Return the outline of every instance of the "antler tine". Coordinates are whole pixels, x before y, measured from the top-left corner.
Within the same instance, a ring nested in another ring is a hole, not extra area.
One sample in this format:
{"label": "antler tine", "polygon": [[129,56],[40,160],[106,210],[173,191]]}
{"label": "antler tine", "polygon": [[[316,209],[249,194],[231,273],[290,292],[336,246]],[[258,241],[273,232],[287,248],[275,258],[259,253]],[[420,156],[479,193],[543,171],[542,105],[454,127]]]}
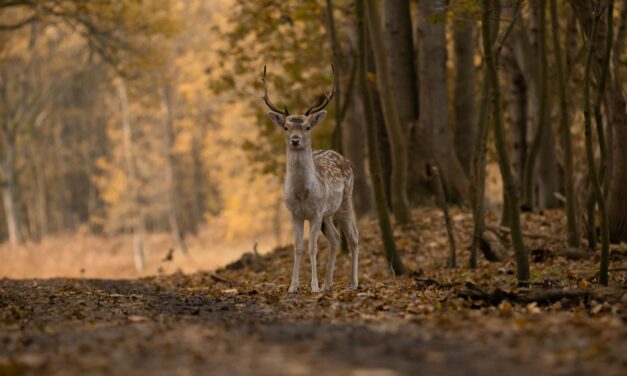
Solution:
{"label": "antler tine", "polygon": [[315,104],[308,109],[305,113],[305,115],[308,115],[316,113],[322,110],[328,105],[329,101],[333,98],[335,90],[335,81],[334,66],[333,64],[331,65],[333,74],[332,79],[332,84],[331,91],[325,95],[320,104],[316,106]]}
{"label": "antler tine", "polygon": [[288,106],[284,106],[284,110],[281,110],[274,105],[271,101],[268,95],[267,90],[266,69],[266,65],[264,65],[263,79],[264,87],[264,95],[262,98],[266,104],[270,109],[274,111],[282,114],[286,116],[290,115],[289,114],[287,107]]}

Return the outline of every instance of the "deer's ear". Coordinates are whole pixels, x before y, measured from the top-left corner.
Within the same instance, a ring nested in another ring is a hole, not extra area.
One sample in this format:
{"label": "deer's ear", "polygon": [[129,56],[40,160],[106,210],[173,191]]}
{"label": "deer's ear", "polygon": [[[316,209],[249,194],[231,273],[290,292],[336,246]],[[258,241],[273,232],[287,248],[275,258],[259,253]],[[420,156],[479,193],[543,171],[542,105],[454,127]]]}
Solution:
{"label": "deer's ear", "polygon": [[268,114],[271,120],[277,125],[281,127],[284,127],[285,123],[285,116],[279,113],[273,111],[269,111]]}
{"label": "deer's ear", "polygon": [[318,112],[310,116],[309,122],[311,127],[313,128],[314,127],[322,121],[325,117],[327,113],[326,109],[322,111]]}

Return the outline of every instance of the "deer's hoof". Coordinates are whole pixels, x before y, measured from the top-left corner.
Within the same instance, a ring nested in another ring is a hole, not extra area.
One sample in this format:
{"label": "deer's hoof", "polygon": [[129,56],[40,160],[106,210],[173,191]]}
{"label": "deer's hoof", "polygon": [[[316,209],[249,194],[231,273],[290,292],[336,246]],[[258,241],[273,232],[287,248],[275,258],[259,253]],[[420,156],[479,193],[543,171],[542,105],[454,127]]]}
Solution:
{"label": "deer's hoof", "polygon": [[324,283],[322,289],[323,292],[327,292],[332,290],[332,284],[330,284]]}
{"label": "deer's hoof", "polygon": [[292,285],[288,290],[288,294],[294,294],[298,292],[298,286],[296,285]]}
{"label": "deer's hoof", "polygon": [[320,292],[320,288],[316,285],[312,285],[311,288],[312,293],[318,293]]}

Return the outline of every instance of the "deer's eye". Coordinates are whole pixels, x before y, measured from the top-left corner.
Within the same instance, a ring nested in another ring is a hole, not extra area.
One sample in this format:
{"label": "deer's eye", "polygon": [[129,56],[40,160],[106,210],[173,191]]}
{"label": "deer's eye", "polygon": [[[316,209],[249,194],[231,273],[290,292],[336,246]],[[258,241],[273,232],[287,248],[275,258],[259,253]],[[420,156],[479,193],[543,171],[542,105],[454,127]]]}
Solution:
{"label": "deer's eye", "polygon": [[306,131],[309,131],[310,129],[310,127],[306,127]]}
{"label": "deer's eye", "polygon": [[284,129],[286,131],[289,129],[285,126]]}

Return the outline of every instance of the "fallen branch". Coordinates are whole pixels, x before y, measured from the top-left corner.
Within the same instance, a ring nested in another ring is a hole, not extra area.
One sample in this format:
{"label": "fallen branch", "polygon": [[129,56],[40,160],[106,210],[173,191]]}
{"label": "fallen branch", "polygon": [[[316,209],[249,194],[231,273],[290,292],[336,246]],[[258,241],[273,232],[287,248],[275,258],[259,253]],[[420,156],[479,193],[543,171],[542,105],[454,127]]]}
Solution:
{"label": "fallen branch", "polygon": [[221,282],[234,285],[239,285],[239,282],[228,279],[224,277],[220,276],[214,272],[209,272],[209,276],[213,279],[219,282]]}
{"label": "fallen branch", "polygon": [[[522,236],[531,239],[555,240],[559,241],[563,239],[563,237],[561,236],[553,236],[540,234],[536,234],[522,233]],[[510,234],[511,230],[507,227],[502,226],[499,226],[495,227],[496,230],[507,234]]]}
{"label": "fallen branch", "polygon": [[481,235],[479,242],[479,246],[487,260],[492,262],[496,262],[500,261],[504,259],[507,253],[507,248],[497,232],[489,228],[487,228]]}
{"label": "fallen branch", "polygon": [[498,305],[505,300],[515,303],[522,304],[527,304],[535,302],[541,305],[548,305],[556,302],[565,300],[569,302],[593,299],[600,302],[606,301],[612,303],[619,302],[627,290],[623,289],[610,289],[606,288],[594,289],[561,289],[557,288],[547,289],[538,289],[522,290],[509,292],[498,288],[490,292],[485,291],[472,283],[467,283],[466,286],[458,291],[457,296],[475,301],[483,301],[491,305]]}

